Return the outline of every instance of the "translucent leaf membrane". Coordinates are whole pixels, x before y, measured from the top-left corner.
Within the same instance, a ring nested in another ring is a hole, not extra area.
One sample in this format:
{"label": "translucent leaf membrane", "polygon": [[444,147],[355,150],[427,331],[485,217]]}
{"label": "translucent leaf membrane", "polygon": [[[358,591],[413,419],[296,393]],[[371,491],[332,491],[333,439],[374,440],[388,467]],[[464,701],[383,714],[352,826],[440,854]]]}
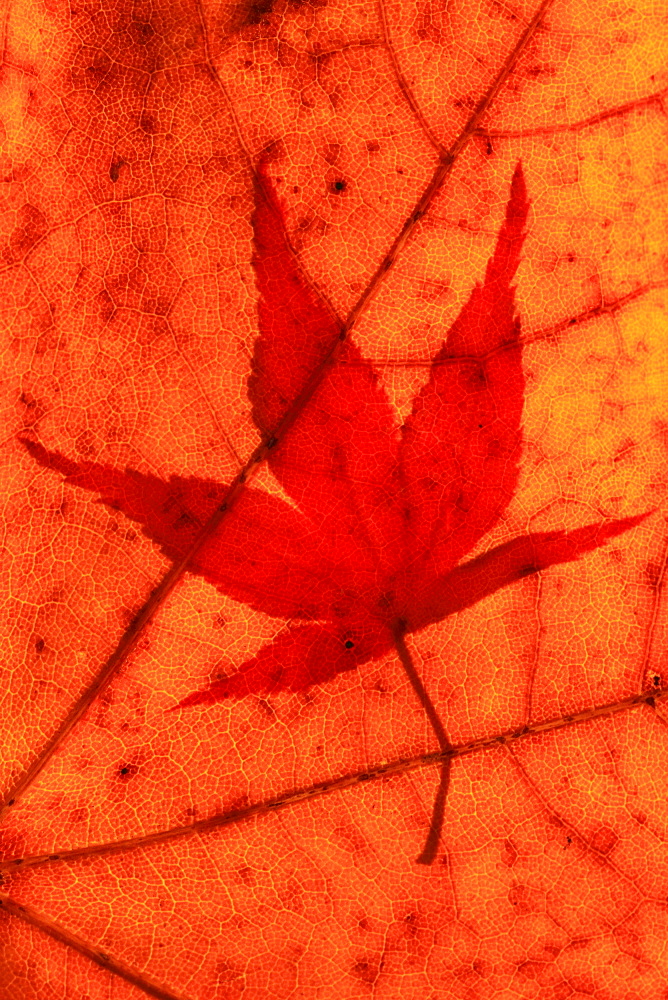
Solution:
{"label": "translucent leaf membrane", "polygon": [[[665,963],[665,633],[666,344],[663,25],[654,7],[401,4],[111,5],[13,4],[7,15],[1,95],[3,203],[0,222],[4,351],[2,827],[2,1000],[130,998],[406,997],[654,1000],[668,991]],[[512,392],[488,390],[479,441],[458,429],[480,412],[460,376],[481,366],[473,342],[451,359],[458,322],[483,294],[508,216],[519,161],[529,206],[511,287],[515,341],[493,355]],[[422,541],[435,520],[450,549],[429,549],[443,577],[416,572],[403,594],[420,602],[402,640],[452,746],[450,777],[434,864],[419,865],[441,779],[438,736],[404,673],[377,584],[404,566],[403,510]],[[331,435],[288,402],[305,386],[327,393],[326,370],[341,380],[321,412],[339,405]],[[406,428],[419,419],[433,428],[434,450],[418,449],[409,478],[390,474]],[[368,656],[330,626],[337,607],[353,631],[375,615]],[[295,321],[291,350],[260,353],[278,314]],[[470,510],[445,469],[451,461],[482,489]],[[192,550],[231,490],[235,497],[208,544]],[[420,477],[440,484],[423,504],[405,498]],[[312,303],[306,314],[289,301],[289,270]],[[259,192],[275,223],[261,251]],[[322,345],[346,332],[328,368]],[[267,312],[261,268],[278,297]],[[460,398],[433,382],[443,376],[464,391]],[[331,478],[343,454],[354,476]],[[285,419],[285,435],[269,449],[274,424]],[[340,652],[317,652],[329,635]]]}

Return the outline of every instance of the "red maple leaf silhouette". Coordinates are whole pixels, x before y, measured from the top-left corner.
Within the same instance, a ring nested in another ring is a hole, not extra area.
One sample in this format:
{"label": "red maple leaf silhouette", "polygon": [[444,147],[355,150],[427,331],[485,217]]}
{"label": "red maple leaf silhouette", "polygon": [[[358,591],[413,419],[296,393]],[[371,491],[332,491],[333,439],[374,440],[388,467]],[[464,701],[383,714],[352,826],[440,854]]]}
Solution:
{"label": "red maple leaf silhouette", "polygon": [[240,491],[205,545],[195,545],[204,525],[226,500],[230,485],[173,475],[169,480],[91,462],[74,462],[32,440],[24,443],[38,462],[65,475],[69,483],[100,494],[99,500],[135,521],[171,560],[183,562],[230,597],[287,622],[276,637],[232,674],[188,695],[179,708],[254,694],[304,690],[395,649],[438,739],[445,761],[430,834],[420,861],[431,862],[435,855],[449,773],[446,731],[411,660],[404,637],[473,604],[515,580],[558,563],[572,561],[640,522],[647,514],[591,524],[577,530],[522,535],[462,564],[462,559],[498,521],[516,490],[519,471],[524,383],[519,321],[515,314],[513,280],[520,258],[529,206],[521,164],[515,169],[504,220],[482,284],[476,286],[431,364],[429,381],[415,398],[409,419],[400,428],[372,363],[363,357],[350,336],[342,339],[339,321],[301,272],[286,236],[282,210],[263,160],[256,179],[253,262],[259,293],[259,326],[249,390],[254,420],[268,442],[268,465],[293,504],[249,485]]}

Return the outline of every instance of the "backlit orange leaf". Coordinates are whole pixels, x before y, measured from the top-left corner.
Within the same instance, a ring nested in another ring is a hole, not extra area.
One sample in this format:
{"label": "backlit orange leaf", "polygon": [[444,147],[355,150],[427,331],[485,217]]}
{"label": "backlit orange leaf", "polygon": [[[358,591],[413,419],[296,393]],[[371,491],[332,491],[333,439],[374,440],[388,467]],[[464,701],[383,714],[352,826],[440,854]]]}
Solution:
{"label": "backlit orange leaf", "polygon": [[160,997],[172,1000],[374,997],[456,1000],[667,997],[668,870],[665,864],[665,600],[666,369],[665,26],[657,9],[547,2],[526,7],[265,2],[260,5],[97,2],[75,5],[9,5],[0,112],[3,128],[3,326],[6,346],[5,619],[0,997],[18,1000]]}

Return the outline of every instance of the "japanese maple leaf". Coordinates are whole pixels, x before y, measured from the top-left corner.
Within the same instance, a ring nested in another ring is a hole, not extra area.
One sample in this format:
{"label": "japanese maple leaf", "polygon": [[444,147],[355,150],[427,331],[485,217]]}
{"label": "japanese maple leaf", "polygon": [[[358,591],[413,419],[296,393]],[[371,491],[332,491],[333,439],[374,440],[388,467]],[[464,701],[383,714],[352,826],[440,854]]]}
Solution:
{"label": "japanese maple leaf", "polygon": [[[576,530],[522,535],[466,561],[462,560],[500,520],[517,487],[522,446],[521,427],[524,392],[520,322],[515,313],[513,281],[520,259],[529,205],[521,163],[514,172],[504,220],[482,284],[476,286],[431,363],[429,379],[414,400],[410,416],[400,427],[376,372],[301,271],[286,237],[284,216],[264,158],[256,178],[253,261],[259,294],[260,331],[248,386],[254,420],[267,442],[269,467],[292,503],[250,485],[230,493],[230,484],[173,475],[168,481],[130,469],[122,470],[91,462],[75,462],[30,440],[25,444],[38,462],[62,473],[72,485],[98,493],[100,501],[130,517],[174,561],[183,562],[228,596],[285,622],[274,639],[231,674],[185,697],[180,708],[321,684],[395,648],[445,754],[449,746],[445,729],[412,662],[405,637],[471,605],[521,577],[579,557],[636,524],[646,515],[593,523]],[[420,861],[434,859],[448,775],[446,755],[430,836]],[[196,542],[208,520],[225,503],[227,512],[204,545]]]}

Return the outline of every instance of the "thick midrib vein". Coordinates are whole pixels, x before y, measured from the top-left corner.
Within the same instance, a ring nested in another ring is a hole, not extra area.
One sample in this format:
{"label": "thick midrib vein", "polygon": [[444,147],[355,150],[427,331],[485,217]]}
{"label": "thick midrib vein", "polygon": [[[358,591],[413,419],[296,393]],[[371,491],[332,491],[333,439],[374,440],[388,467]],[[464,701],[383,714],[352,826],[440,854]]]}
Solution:
{"label": "thick midrib vein", "polygon": [[12,873],[20,869],[139,849],[197,834],[203,834],[224,826],[232,826],[291,806],[365,783],[441,764],[446,760],[452,760],[501,746],[510,748],[524,739],[560,729],[564,729],[596,719],[622,713],[644,705],[653,708],[657,702],[668,700],[668,687],[649,690],[622,700],[588,708],[576,713],[561,716],[451,746],[444,751],[436,751],[409,758],[402,758],[303,787],[263,801],[186,825],[127,839],[36,855],[6,859],[0,862],[0,872]]}
{"label": "thick midrib vein", "polygon": [[95,699],[107,686],[118,669],[134,649],[141,635],[173,590],[196,555],[218,528],[227,510],[231,508],[272,447],[276,447],[303,410],[321,382],[328,367],[334,362],[341,344],[350,333],[362,313],[371,302],[386,275],[417,224],[425,214],[461,154],[475,133],[482,117],[489,108],[513,70],[523,52],[537,31],[546,12],[554,0],[543,0],[487,91],[480,100],[464,128],[449,150],[443,151],[432,178],[413,211],[409,216],[371,280],[350,313],[330,351],[293,404],[270,440],[259,445],[230,486],[225,501],[204,526],[186,556],[170,568],[127,629],[116,648],[87,689],[82,694],[38,756],[9,791],[0,811],[0,824],[34,782]]}

